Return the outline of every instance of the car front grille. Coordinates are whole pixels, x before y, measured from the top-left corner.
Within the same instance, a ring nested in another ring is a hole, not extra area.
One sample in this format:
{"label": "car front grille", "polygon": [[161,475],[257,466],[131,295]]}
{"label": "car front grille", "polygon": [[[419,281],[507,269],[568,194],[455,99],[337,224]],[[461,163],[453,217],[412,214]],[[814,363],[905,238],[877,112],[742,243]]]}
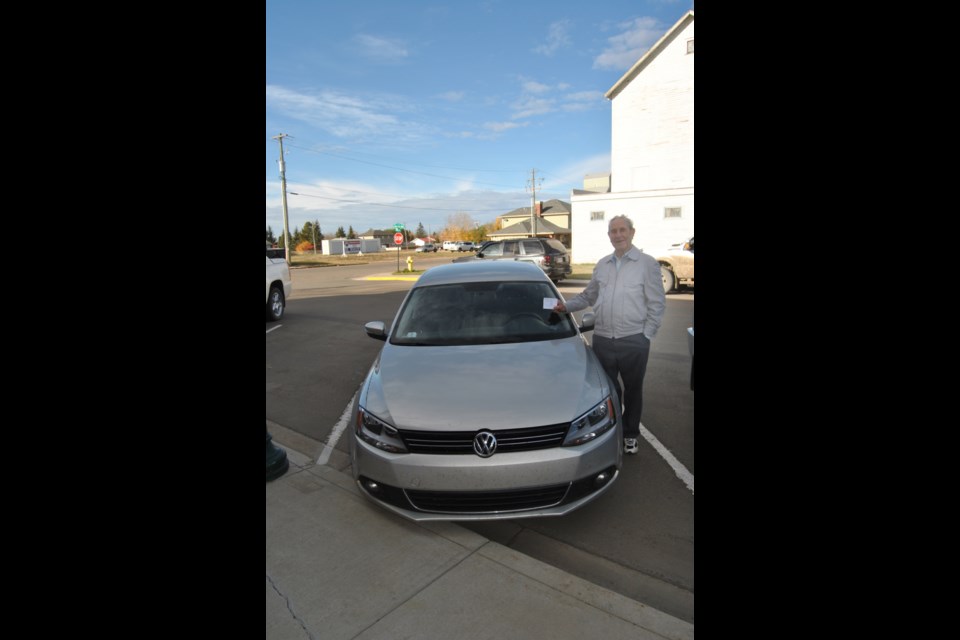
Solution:
{"label": "car front grille", "polygon": [[[402,509],[455,516],[479,516],[547,509],[579,500],[605,488],[609,483],[597,484],[597,473],[592,473],[573,482],[519,489],[479,491],[444,491],[407,489],[372,481],[365,476],[360,475],[359,482],[373,499]],[[617,466],[611,466],[602,471],[612,482],[618,475]]]}
{"label": "car front grille", "polygon": [[[563,441],[569,428],[569,423],[557,424],[537,427],[501,430],[490,429],[497,441],[497,453],[525,451],[543,449],[559,446]],[[429,431],[399,430],[400,435],[409,452],[425,454],[473,454],[473,439],[480,430],[469,432],[457,431],[433,432]]]}
{"label": "car front grille", "polygon": [[407,498],[417,510],[438,513],[481,514],[485,513],[510,512],[551,507],[560,503],[568,490],[570,484],[563,484],[524,490],[477,492],[454,492],[406,490]]}

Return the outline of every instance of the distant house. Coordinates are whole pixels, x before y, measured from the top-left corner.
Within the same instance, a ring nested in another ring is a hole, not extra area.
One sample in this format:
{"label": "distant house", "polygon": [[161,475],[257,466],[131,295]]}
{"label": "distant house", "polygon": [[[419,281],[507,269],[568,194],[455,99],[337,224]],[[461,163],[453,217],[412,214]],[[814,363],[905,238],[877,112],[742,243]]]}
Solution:
{"label": "distant house", "polygon": [[394,240],[393,240],[395,231],[392,229],[375,230],[371,228],[356,236],[360,239],[376,239],[384,246],[394,246]]}
{"label": "distant house", "polygon": [[556,199],[552,199],[544,202],[538,200],[532,217],[530,207],[521,207],[501,216],[502,228],[498,231],[491,232],[486,235],[493,239],[503,239],[533,237],[555,237],[569,248],[571,239],[570,219],[571,211],[569,203]]}
{"label": "distant house", "polygon": [[605,95],[611,102],[611,169],[608,188],[605,174],[591,174],[585,177],[583,190],[573,190],[571,196],[572,261],[576,263],[593,263],[613,251],[606,234],[609,220],[616,215],[628,215],[636,228],[634,245],[650,253],[694,236],[694,11],[689,11],[629,69]]}

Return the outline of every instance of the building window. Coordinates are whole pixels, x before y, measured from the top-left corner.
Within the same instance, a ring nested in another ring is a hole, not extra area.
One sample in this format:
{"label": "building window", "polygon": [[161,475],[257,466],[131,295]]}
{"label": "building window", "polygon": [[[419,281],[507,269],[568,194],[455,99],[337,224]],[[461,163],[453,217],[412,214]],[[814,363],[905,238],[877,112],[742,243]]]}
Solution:
{"label": "building window", "polygon": [[676,207],[674,208],[664,208],[664,218],[681,218],[681,207]]}
{"label": "building window", "polygon": [[604,220],[604,212],[602,211],[592,211],[590,214],[591,218],[590,216],[591,221],[600,220]]}
{"label": "building window", "polygon": [[687,41],[687,53],[690,54],[694,53],[694,39],[691,39]]}

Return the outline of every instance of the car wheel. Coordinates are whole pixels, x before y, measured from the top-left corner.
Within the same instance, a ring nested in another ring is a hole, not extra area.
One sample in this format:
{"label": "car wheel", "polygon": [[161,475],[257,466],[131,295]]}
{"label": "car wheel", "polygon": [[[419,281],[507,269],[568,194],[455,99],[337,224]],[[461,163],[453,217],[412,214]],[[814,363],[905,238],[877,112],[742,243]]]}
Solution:
{"label": "car wheel", "polygon": [[271,288],[266,307],[266,321],[279,321],[283,315],[285,307],[285,301],[284,294],[281,288],[275,286]]}
{"label": "car wheel", "polygon": [[667,265],[661,264],[661,270],[664,292],[669,293],[676,288],[676,278],[672,268]]}

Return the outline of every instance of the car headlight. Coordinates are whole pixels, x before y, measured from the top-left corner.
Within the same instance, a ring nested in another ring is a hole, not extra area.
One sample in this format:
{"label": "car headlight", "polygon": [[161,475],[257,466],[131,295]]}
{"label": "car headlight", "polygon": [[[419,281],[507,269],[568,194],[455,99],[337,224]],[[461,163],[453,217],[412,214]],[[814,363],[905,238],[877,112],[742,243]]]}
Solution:
{"label": "car headlight", "polygon": [[573,421],[562,446],[576,446],[593,440],[615,426],[616,420],[611,400],[609,396],[589,411]]}
{"label": "car headlight", "polygon": [[356,435],[362,440],[378,449],[392,453],[408,453],[400,437],[397,429],[366,411],[364,407],[359,406],[355,427]]}

